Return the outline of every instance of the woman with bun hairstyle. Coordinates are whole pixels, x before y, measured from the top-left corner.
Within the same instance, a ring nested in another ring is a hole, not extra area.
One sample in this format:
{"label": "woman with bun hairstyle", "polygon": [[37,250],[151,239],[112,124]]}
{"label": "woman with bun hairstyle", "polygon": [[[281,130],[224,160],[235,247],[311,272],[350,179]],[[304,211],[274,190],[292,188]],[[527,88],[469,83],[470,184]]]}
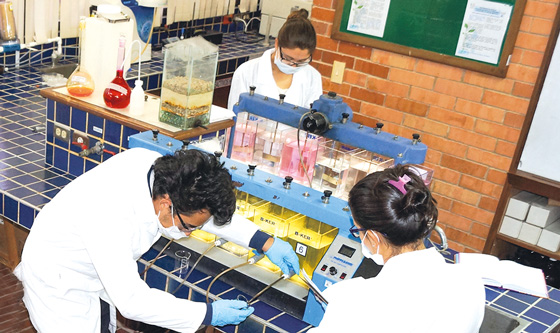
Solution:
{"label": "woman with bun hairstyle", "polygon": [[244,63],[238,67],[233,76],[228,102],[228,108],[232,109],[237,102],[241,93],[249,92],[251,85],[256,87],[255,93],[279,100],[280,93],[285,95],[284,102],[303,107],[308,107],[323,94],[321,76],[316,69],[309,65],[312,60],[312,55],[316,47],[316,31],[308,18],[308,10],[302,9],[291,13],[279,31],[278,36],[275,40],[275,47],[264,52],[262,56]]}
{"label": "woman with bun hairstyle", "polygon": [[473,274],[463,266],[447,263],[442,255],[433,248],[424,248],[423,241],[435,227],[438,216],[436,201],[419,176],[408,166],[400,165],[368,175],[353,187],[349,195],[349,204],[352,214],[354,226],[350,229],[351,234],[361,241],[362,254],[384,267],[376,277],[366,279],[359,277],[336,283],[325,290],[324,294],[328,304],[322,321],[317,328],[311,329],[309,333],[328,332],[388,332],[473,333],[479,331],[485,311],[485,292],[481,278]]}

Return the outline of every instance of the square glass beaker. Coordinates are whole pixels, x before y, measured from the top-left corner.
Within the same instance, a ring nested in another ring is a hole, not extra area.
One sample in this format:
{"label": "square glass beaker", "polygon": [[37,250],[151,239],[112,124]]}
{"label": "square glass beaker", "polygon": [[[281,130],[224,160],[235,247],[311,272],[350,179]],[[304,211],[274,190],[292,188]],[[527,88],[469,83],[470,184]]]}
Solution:
{"label": "square glass beaker", "polygon": [[300,260],[300,265],[310,277],[313,272],[330,245],[333,241],[338,232],[338,228],[332,226],[309,217],[305,217],[302,219],[298,219],[289,225],[288,237],[288,241],[294,249]]}

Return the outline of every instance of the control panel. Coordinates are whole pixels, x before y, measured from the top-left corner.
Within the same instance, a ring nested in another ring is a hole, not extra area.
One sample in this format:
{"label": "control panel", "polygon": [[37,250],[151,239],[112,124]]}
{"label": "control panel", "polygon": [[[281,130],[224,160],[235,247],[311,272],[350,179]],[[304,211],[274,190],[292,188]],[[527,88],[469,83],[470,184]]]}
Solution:
{"label": "control panel", "polygon": [[[358,239],[354,240],[338,235],[333,242],[317,266],[313,274],[312,280],[322,292],[329,286],[335,283],[352,278],[363,260],[360,241]],[[323,311],[322,307],[310,291],[308,298],[307,306],[304,315],[304,320],[309,323],[317,326],[322,318]]]}

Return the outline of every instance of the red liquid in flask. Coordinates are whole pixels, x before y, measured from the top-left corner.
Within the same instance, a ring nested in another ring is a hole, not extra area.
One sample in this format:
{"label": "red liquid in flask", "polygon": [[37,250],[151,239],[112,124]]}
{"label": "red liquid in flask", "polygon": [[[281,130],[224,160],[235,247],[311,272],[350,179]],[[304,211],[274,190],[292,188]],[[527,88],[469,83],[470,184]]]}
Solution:
{"label": "red liquid in flask", "polygon": [[123,65],[125,53],[125,38],[121,36],[119,40],[119,44],[117,66],[117,71],[116,76],[107,87],[104,92],[103,97],[106,105],[113,108],[124,108],[128,106],[130,102],[131,89],[123,77]]}

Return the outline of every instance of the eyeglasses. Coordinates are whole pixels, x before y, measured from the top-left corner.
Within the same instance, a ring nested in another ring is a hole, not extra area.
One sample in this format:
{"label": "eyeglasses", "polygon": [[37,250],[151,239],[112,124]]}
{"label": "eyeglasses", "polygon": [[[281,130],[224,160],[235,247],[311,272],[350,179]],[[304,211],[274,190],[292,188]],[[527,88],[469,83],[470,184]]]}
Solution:
{"label": "eyeglasses", "polygon": [[302,67],[309,64],[312,60],[312,55],[311,55],[306,59],[297,61],[297,62],[292,58],[289,59],[285,58],[281,47],[279,47],[281,61],[290,66]]}
{"label": "eyeglasses", "polygon": [[361,231],[366,231],[370,229],[360,228],[355,227],[357,226],[352,226],[349,230],[353,237],[360,238],[360,234],[358,233]]}
{"label": "eyeglasses", "polygon": [[198,230],[202,228],[204,224],[203,224],[199,226],[195,226],[188,224],[185,223],[180,215],[179,211],[175,210],[176,213],[183,228],[187,230],[185,231],[192,232]]}

